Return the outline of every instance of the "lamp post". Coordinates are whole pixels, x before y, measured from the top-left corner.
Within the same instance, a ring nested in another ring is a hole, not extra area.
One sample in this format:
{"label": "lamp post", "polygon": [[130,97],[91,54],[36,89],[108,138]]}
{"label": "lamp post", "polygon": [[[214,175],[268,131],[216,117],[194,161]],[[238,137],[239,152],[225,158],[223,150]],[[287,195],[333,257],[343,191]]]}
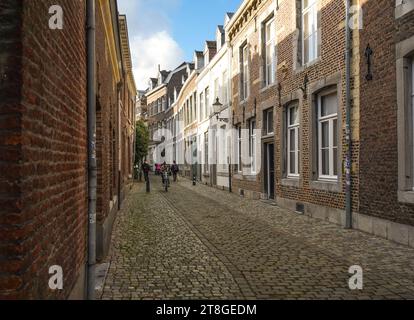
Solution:
{"label": "lamp post", "polygon": [[221,103],[220,102],[218,97],[217,96],[216,101],[213,105],[214,115],[216,116],[217,120],[217,121],[221,121],[227,123],[229,122],[229,119],[227,118],[220,118],[220,115],[222,111],[223,104]]}

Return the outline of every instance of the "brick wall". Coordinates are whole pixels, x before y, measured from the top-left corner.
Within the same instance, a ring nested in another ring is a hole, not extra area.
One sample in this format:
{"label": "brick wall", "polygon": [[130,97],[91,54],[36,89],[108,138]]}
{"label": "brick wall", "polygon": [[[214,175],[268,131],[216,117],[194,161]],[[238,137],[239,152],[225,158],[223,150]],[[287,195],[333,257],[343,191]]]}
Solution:
{"label": "brick wall", "polygon": [[[0,297],[8,299],[15,298],[67,298],[73,287],[85,263],[87,213],[87,184],[86,89],[85,7],[83,2],[67,0],[60,1],[65,17],[63,30],[50,30],[48,26],[48,8],[56,2],[50,1],[17,1],[3,0],[0,6],[0,18],[2,25],[0,41],[0,66],[2,73],[7,65],[7,79],[1,82],[0,117],[1,178],[0,235]],[[48,270],[51,265],[62,265],[64,274],[64,291],[52,292],[48,287],[49,276]]]}
{"label": "brick wall", "polygon": [[361,34],[361,45],[360,56],[364,57],[365,49],[369,44],[373,51],[372,62],[373,80],[368,82],[365,78],[367,69],[366,59],[361,59],[361,73],[360,77],[361,85],[361,168],[360,177],[361,181],[360,200],[360,213],[382,218],[404,224],[414,225],[414,205],[398,203],[398,152],[397,119],[396,72],[396,43],[414,36],[414,10],[399,19],[395,20],[395,1],[387,0],[365,0],[362,7],[364,14],[364,28]]}
{"label": "brick wall", "polygon": [[[98,224],[103,224],[110,213],[110,203],[118,194],[119,158],[119,146],[121,142],[119,141],[118,112],[119,105],[117,83],[111,62],[109,42],[106,36],[103,21],[102,11],[97,9],[96,16],[96,52],[97,74],[97,161],[98,170],[97,211],[97,218]],[[114,203],[113,208],[118,207]]]}
{"label": "brick wall", "polygon": [[[313,187],[311,183],[314,179],[314,165],[315,157],[313,149],[314,141],[312,134],[314,127],[312,116],[315,106],[312,100],[317,90],[322,89],[321,82],[338,86],[339,106],[342,128],[339,143],[343,146],[340,161],[344,161],[346,148],[345,137],[345,33],[344,25],[345,8],[342,0],[320,0],[320,14],[322,34],[321,56],[316,62],[304,68],[298,61],[298,32],[299,28],[297,14],[298,10],[296,1],[281,1],[276,13],[277,53],[277,83],[269,88],[263,88],[261,25],[274,9],[272,1],[259,1],[256,9],[248,10],[247,22],[235,27],[236,32],[232,38],[233,56],[232,62],[233,74],[232,84],[233,92],[233,106],[235,113],[235,123],[241,123],[242,128],[248,129],[248,119],[254,115],[254,106],[256,101],[256,121],[258,129],[263,127],[263,111],[269,108],[274,108],[275,137],[267,142],[275,142],[276,197],[341,209],[345,208],[345,173],[340,174],[338,188],[335,192]],[[294,186],[283,183],[285,177],[284,166],[284,110],[287,103],[299,100],[300,120],[300,179]],[[248,101],[242,104],[240,102],[239,46],[247,39],[250,49],[250,95]],[[358,197],[359,147],[358,126],[359,110],[355,107],[352,126],[356,133],[353,137],[353,209],[358,211]],[[254,180],[236,175],[234,181],[234,187],[264,193],[264,172],[262,163],[262,171]],[[304,98],[302,91],[305,75],[308,76],[307,92],[308,96]],[[262,149],[262,159],[264,154]]]}

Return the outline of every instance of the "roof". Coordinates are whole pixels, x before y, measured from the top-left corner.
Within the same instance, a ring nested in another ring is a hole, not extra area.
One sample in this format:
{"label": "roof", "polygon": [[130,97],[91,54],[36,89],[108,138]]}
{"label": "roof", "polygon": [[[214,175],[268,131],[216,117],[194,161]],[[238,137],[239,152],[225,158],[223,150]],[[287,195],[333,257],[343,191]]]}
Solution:
{"label": "roof", "polygon": [[206,41],[206,47],[209,49],[217,49],[217,42],[215,41]]}

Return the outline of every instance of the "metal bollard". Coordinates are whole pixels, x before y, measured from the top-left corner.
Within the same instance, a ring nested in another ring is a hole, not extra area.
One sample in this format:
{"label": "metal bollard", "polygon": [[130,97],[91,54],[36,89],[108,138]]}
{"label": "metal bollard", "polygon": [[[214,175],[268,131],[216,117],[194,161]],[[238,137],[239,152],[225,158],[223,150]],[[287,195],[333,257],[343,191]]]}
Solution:
{"label": "metal bollard", "polygon": [[150,193],[150,181],[149,177],[147,177],[146,182],[146,192],[149,193]]}

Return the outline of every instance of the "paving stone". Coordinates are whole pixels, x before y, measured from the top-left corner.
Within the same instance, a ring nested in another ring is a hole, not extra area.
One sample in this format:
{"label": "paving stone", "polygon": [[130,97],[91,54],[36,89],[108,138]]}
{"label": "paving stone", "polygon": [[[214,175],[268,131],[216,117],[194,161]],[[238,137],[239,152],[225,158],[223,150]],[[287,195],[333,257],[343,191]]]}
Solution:
{"label": "paving stone", "polygon": [[[155,180],[150,194],[146,194],[142,184],[135,185],[116,220],[108,262],[110,266],[101,299],[260,299],[409,299],[414,297],[414,249],[355,230],[345,230],[336,225],[316,219],[310,219],[260,201],[245,199],[233,194],[201,185],[193,186],[190,182],[183,180],[173,185],[168,193],[163,192],[160,184]],[[364,290],[351,291],[348,286],[349,279],[352,275],[348,273],[349,268],[357,264],[363,268]]]}

